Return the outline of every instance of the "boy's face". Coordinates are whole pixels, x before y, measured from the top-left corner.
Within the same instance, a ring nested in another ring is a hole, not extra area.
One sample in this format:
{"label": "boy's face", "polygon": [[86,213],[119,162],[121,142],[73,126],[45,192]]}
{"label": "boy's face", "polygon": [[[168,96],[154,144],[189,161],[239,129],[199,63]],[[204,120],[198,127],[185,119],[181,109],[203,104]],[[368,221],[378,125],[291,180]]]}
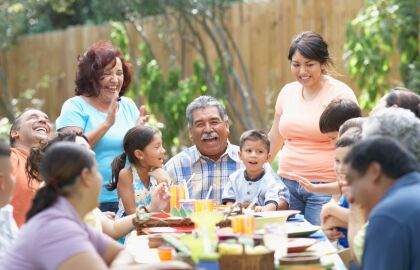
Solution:
{"label": "boy's face", "polygon": [[264,163],[269,159],[269,153],[266,145],[260,140],[252,141],[254,140],[246,140],[241,148],[239,152],[239,157],[243,162],[246,168],[247,174],[252,177],[258,176],[262,172]]}
{"label": "boy's face", "polygon": [[343,161],[345,157],[349,151],[351,147],[349,146],[345,146],[347,147],[339,147],[335,149],[334,159],[335,161],[334,166],[335,164],[335,169],[337,180],[340,186],[341,187],[347,185],[345,178],[347,170],[347,166],[345,165]]}
{"label": "boy's face", "polygon": [[15,180],[13,175],[12,177],[12,167],[11,162],[9,157],[0,157],[0,207],[2,207],[10,203],[11,196],[13,189],[15,185]]}

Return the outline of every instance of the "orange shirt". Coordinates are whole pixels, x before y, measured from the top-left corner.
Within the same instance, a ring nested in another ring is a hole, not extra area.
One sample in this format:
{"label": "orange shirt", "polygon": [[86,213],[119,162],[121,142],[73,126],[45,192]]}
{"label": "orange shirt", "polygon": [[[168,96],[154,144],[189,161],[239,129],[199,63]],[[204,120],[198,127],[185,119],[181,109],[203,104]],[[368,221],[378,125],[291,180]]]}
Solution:
{"label": "orange shirt", "polygon": [[279,169],[283,171],[297,174],[306,178],[312,181],[327,182],[332,182],[336,180],[334,169],[334,145],[328,137],[320,132],[319,125],[320,116],[328,104],[334,99],[338,97],[347,98],[357,102],[356,97],[352,90],[345,84],[329,76],[324,76],[326,81],[323,87],[316,97],[309,101],[304,100],[302,96],[303,86],[298,82],[293,82],[285,85],[279,95],[276,104],[276,112],[280,114],[279,129],[280,134],[284,140],[284,145],[279,155]]}
{"label": "orange shirt", "polygon": [[26,219],[26,215],[32,205],[32,201],[39,187],[39,183],[36,181],[32,181],[31,186],[28,186],[28,179],[25,172],[25,168],[26,162],[28,155],[26,152],[16,148],[11,148],[11,160],[13,169],[12,173],[16,180],[16,184],[12,195],[11,204],[13,207],[13,216],[18,226],[21,227],[25,223]]}

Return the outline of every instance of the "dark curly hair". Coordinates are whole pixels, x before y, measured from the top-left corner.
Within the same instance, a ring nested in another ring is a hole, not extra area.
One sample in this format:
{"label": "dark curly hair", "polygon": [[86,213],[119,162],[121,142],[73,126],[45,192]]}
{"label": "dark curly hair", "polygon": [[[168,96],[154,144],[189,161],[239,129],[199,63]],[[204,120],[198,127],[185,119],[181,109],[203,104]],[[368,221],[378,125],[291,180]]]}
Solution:
{"label": "dark curly hair", "polygon": [[40,165],[41,161],[44,156],[46,151],[49,147],[57,142],[67,141],[70,142],[75,142],[77,137],[83,137],[87,142],[88,140],[84,134],[79,132],[69,131],[71,132],[59,132],[56,137],[48,141],[43,141],[39,146],[33,147],[31,149],[28,156],[25,167],[25,170],[28,181],[28,186],[31,186],[32,181],[43,182],[39,173],[40,169]]}
{"label": "dark curly hair", "polygon": [[45,182],[45,186],[41,187],[36,194],[31,207],[27,214],[26,219],[28,221],[34,216],[52,206],[60,196],[68,197],[73,191],[73,187],[81,173],[86,168],[91,170],[95,164],[95,158],[91,151],[85,147],[71,142],[57,142],[46,150],[39,166],[39,172],[42,178]]}
{"label": "dark curly hair", "polygon": [[78,57],[78,67],[75,84],[76,84],[75,93],[77,95],[91,96],[95,97],[99,95],[99,82],[104,73],[104,68],[111,63],[116,64],[116,60],[117,56],[121,60],[124,78],[123,84],[119,95],[122,96],[128,90],[132,76],[132,70],[131,65],[124,60],[121,50],[117,48],[108,40],[100,40],[90,46],[83,55]]}

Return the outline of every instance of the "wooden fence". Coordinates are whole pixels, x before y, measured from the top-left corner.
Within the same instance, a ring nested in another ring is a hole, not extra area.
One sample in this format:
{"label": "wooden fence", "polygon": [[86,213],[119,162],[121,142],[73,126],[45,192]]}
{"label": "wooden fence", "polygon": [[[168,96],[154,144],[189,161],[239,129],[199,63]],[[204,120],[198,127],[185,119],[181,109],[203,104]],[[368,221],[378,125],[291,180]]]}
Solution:
{"label": "wooden fence", "polygon": [[[312,30],[320,33],[327,41],[338,72],[342,75],[339,79],[347,83],[357,92],[355,83],[351,82],[344,69],[344,63],[342,58],[345,39],[345,28],[348,21],[355,17],[362,6],[364,0],[273,0],[248,3],[234,4],[229,12],[225,23],[231,31],[250,75],[250,80],[256,94],[259,105],[266,117],[273,106],[279,89],[286,83],[293,80],[290,70],[290,65],[287,59],[287,53],[290,42],[294,36],[303,31]],[[100,26],[85,26],[71,27],[65,30],[27,36],[21,39],[20,43],[10,51],[0,53],[0,66],[5,70],[7,78],[7,87],[14,98],[22,91],[29,88],[37,90],[36,97],[46,100],[43,109],[54,120],[59,113],[62,103],[74,94],[74,81],[77,62],[75,58],[96,40],[109,38],[112,26],[106,25]],[[156,34],[155,26],[151,19],[146,28],[146,32],[159,62],[166,68],[167,53]],[[191,48],[188,52],[186,67],[187,73],[191,71],[191,64],[196,54]],[[141,41],[133,29],[129,33],[134,44]],[[209,52],[209,55],[215,57],[214,53]],[[209,42],[204,35],[205,42]]]}

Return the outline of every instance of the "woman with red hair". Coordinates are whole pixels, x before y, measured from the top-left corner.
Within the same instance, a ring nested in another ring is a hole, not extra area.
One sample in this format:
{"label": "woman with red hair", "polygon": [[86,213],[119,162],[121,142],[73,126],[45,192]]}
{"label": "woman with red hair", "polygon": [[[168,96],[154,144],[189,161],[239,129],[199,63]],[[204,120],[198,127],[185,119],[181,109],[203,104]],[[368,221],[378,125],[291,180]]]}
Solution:
{"label": "woman with red hair", "polygon": [[132,74],[131,66],[125,61],[121,51],[110,42],[104,39],[93,44],[79,59],[75,92],[76,96],[69,99],[63,104],[61,113],[56,122],[57,130],[63,132],[72,131],[84,133],[88,139],[89,143],[96,155],[99,170],[104,180],[102,187],[100,199],[100,210],[105,211],[111,211],[116,212],[118,208],[118,200],[116,192],[107,190],[106,186],[111,177],[111,170],[110,165],[115,156],[122,152],[122,140],[127,130],[137,125],[141,125],[146,121],[148,116],[144,114],[144,106],[140,107],[140,112],[135,104],[131,99],[124,96],[130,85]]}

